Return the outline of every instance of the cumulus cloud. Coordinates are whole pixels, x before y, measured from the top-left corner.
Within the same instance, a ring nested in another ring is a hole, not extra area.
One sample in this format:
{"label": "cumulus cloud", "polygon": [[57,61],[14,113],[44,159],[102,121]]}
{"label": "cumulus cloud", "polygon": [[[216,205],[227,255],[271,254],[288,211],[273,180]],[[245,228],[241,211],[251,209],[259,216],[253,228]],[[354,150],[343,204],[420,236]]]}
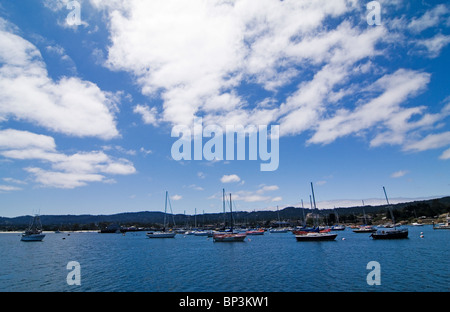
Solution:
{"label": "cumulus cloud", "polygon": [[182,196],[177,194],[174,195],[170,197],[170,198],[175,201],[183,199],[182,198]]}
{"label": "cumulus cloud", "polygon": [[155,107],[150,108],[146,105],[138,105],[134,107],[133,112],[141,115],[142,119],[145,124],[149,124],[156,125],[158,124],[157,119],[157,111]]}
{"label": "cumulus cloud", "polygon": [[80,152],[69,155],[61,152],[56,149],[56,145],[53,138],[45,135],[41,135],[25,131],[8,129],[4,130],[0,130],[0,155],[6,158],[18,160],[38,161],[50,165],[49,169],[33,166],[24,167],[25,171],[33,175],[37,183],[46,187],[65,188],[69,189],[85,185],[90,182],[103,182],[108,183],[112,181],[105,176],[110,175],[129,175],[135,173],[136,170],[131,162],[123,158],[114,158],[106,154],[102,151]]}
{"label": "cumulus cloud", "polygon": [[43,60],[40,51],[31,43],[15,33],[15,27],[6,21],[0,18],[0,95],[0,121],[11,118],[32,123],[52,131],[78,137],[98,137],[104,139],[110,139],[119,136],[114,114],[117,110],[117,104],[119,100],[118,94],[103,91],[94,83],[75,77],[62,77],[58,82],[49,77]]}
{"label": "cumulus cloud", "polygon": [[[431,78],[429,73],[404,68],[387,70],[375,63],[375,58],[387,55],[394,41],[405,45],[404,36],[398,31],[408,31],[416,34],[436,26],[446,18],[449,12],[447,5],[437,5],[421,15],[408,20],[405,16],[377,27],[363,27],[353,17],[365,12],[365,6],[356,1],[289,1],[267,0],[209,1],[193,0],[188,2],[173,0],[157,1],[91,0],[92,7],[102,11],[108,19],[110,42],[104,64],[112,70],[131,72],[143,95],[163,100],[160,108],[137,105],[134,111],[142,116],[145,123],[155,125],[159,122],[190,125],[195,116],[202,116],[204,124],[237,125],[280,124],[280,135],[296,135],[307,132],[311,135],[307,144],[327,144],[349,135],[368,135],[371,146],[386,144],[402,145],[410,141],[410,136],[425,128],[433,126],[443,116],[427,113],[427,106],[404,105],[412,98],[425,90]],[[413,45],[425,48],[429,57],[436,57],[448,42],[448,36],[436,34],[431,38],[415,39]],[[252,99],[241,91],[248,86],[259,88],[265,97]],[[400,3],[382,2],[392,10],[401,7]]]}
{"label": "cumulus cloud", "polygon": [[235,174],[230,174],[232,175],[223,175],[221,179],[219,180],[223,183],[229,183],[242,181],[241,180],[239,176]]}

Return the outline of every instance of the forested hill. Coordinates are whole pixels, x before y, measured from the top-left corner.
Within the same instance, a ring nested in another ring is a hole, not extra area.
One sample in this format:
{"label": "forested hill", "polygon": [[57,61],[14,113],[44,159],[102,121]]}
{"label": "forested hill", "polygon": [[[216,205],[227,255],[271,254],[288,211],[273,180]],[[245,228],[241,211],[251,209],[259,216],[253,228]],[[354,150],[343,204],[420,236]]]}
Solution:
{"label": "forested hill", "polygon": [[[41,215],[41,222],[45,226],[63,227],[69,225],[75,225],[81,228],[88,226],[88,228],[99,227],[113,223],[121,225],[153,226],[163,223],[164,215],[162,212],[147,211],[141,212],[131,212],[108,215]],[[450,211],[450,196],[440,198],[427,200],[408,202],[391,205],[396,221],[407,220],[420,217],[432,218],[436,216]],[[341,207],[334,209],[320,209],[318,213],[329,222],[333,222],[335,218],[335,211],[339,215],[340,221],[347,222],[354,222],[357,216],[361,216],[364,213],[369,216],[384,214],[388,215],[388,205],[373,206],[367,205],[366,206],[348,207]],[[171,224],[174,220],[176,225],[182,227],[188,225],[193,226],[196,218],[198,225],[209,224],[216,224],[221,223],[225,220],[229,221],[229,216],[226,216],[222,213],[208,213],[195,216],[181,214],[169,215],[168,219]],[[245,223],[256,223],[261,224],[273,221],[278,220],[278,215],[276,211],[253,211],[249,212],[241,211],[233,212],[234,221]],[[4,217],[0,217],[0,230],[11,230],[25,227],[30,223],[32,216],[20,216],[11,218]],[[307,208],[287,207],[278,211],[281,220],[287,220],[291,221],[302,220],[303,216],[313,211]]]}

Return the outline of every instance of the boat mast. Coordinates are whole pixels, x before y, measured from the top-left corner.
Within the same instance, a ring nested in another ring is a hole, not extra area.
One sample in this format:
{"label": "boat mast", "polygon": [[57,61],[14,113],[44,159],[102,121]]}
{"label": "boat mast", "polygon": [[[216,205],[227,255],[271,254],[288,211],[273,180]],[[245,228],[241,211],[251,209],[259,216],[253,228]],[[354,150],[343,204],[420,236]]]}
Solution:
{"label": "boat mast", "polygon": [[[317,219],[318,219],[318,210],[316,206],[314,191],[313,187],[313,183],[311,182],[312,198],[313,198],[314,208],[315,212],[317,213],[316,218]],[[317,221],[317,226],[319,226],[319,225],[318,222],[319,224],[318,220]]]}
{"label": "boat mast", "polygon": [[305,214],[304,208],[303,199],[301,199],[302,206],[303,222],[303,227],[306,227],[306,223]]}
{"label": "boat mast", "polygon": [[281,219],[280,218],[278,205],[277,204],[277,208],[278,222],[278,227],[281,227]]}
{"label": "boat mast", "polygon": [[230,195],[230,222],[231,228],[230,226],[231,232],[232,234],[233,232],[233,218],[232,211],[232,207],[231,192]]}
{"label": "boat mast", "polygon": [[223,197],[222,195],[223,203],[223,210],[224,226],[224,230],[226,227],[226,215],[225,200],[225,191],[223,187]]}
{"label": "boat mast", "polygon": [[383,185],[383,189],[385,196],[388,206],[388,208],[390,212],[394,228],[395,228],[395,219],[390,205],[386,192],[385,188]]}
{"label": "boat mast", "polygon": [[167,207],[168,193],[168,191],[166,191],[165,206],[164,217],[163,232],[165,232],[166,224]]}

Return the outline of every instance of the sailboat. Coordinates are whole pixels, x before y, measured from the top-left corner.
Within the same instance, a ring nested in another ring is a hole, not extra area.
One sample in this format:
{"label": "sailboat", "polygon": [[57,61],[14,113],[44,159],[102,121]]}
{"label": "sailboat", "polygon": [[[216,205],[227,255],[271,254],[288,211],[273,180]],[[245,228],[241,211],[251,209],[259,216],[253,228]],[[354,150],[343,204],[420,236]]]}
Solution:
{"label": "sailboat", "polygon": [[[234,233],[233,230],[233,224],[232,207],[231,192],[230,194],[230,232],[222,232],[214,233],[213,236],[213,241],[216,242],[242,242],[246,239],[247,233]],[[225,192],[223,189],[223,200],[225,204]]]}
{"label": "sailboat", "polygon": [[28,241],[26,242],[33,241],[42,241],[45,236],[46,235],[42,233],[42,226],[39,215],[35,215],[26,231],[23,233],[21,237],[21,241]]}
{"label": "sailboat", "polygon": [[376,232],[371,234],[372,239],[399,239],[408,238],[408,229],[406,228],[397,228],[395,224],[395,221],[394,216],[384,187],[383,185],[383,189],[386,199],[391,216],[393,224],[393,228],[379,228]]}
{"label": "sailboat", "polygon": [[352,231],[355,233],[371,233],[376,232],[377,229],[374,227],[370,225],[367,225],[367,221],[365,211],[363,208],[364,222],[366,223],[363,225],[358,226]]}
{"label": "sailboat", "polygon": [[450,223],[449,225],[450,219],[449,214],[447,214],[446,221],[447,222],[437,224],[436,226],[434,223],[433,221],[433,229],[450,229]]}
{"label": "sailboat", "polygon": [[[319,231],[319,227],[317,223],[317,230],[315,231],[305,232],[301,232],[295,235],[297,241],[329,241],[334,240],[337,236],[337,234],[333,233],[328,232],[330,231]],[[316,205],[314,191],[312,181],[311,183],[311,187],[314,205],[314,209],[318,212]]]}
{"label": "sailboat", "polygon": [[[355,233],[371,233],[376,232],[377,229],[374,227],[370,225],[367,225],[367,220],[364,208],[363,209],[364,223],[366,224],[359,226],[358,226],[352,231]],[[362,201],[363,205],[364,207],[364,201]]]}
{"label": "sailboat", "polygon": [[166,191],[165,207],[164,216],[164,223],[162,231],[155,231],[147,232],[146,236],[149,238],[174,238],[176,234],[176,232],[170,230],[169,232],[164,231],[166,230],[167,210],[168,196],[168,192]]}
{"label": "sailboat", "polygon": [[279,228],[273,228],[268,231],[271,233],[285,233],[289,232],[289,230],[288,228],[280,227],[281,225],[281,220],[280,218],[278,206],[277,207],[278,223]]}
{"label": "sailboat", "polygon": [[336,220],[337,224],[333,225],[331,228],[331,230],[336,231],[341,231],[346,229],[345,225],[339,224],[339,216],[337,212],[336,207],[334,210],[336,218]]}

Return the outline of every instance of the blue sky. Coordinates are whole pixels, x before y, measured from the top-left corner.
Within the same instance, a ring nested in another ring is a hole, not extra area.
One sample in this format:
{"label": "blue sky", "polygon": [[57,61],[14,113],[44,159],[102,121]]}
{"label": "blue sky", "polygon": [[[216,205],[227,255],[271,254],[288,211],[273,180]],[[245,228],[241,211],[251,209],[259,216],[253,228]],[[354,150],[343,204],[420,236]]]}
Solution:
{"label": "blue sky", "polygon": [[[303,203],[309,207],[310,181],[314,184],[319,209],[351,205],[384,203],[383,185],[393,202],[450,195],[450,94],[448,90],[450,47],[450,6],[444,1],[378,1],[380,25],[369,25],[367,16],[378,12],[366,9],[367,1],[279,1],[275,0],[199,1],[78,0],[1,1],[0,8],[0,216],[15,216],[35,213],[48,214],[103,214],[164,209],[164,196],[167,189],[175,213],[222,212],[221,189],[232,193],[237,210],[275,209]],[[175,125],[192,126],[195,117],[202,117],[204,127],[211,124],[223,129],[228,125],[279,126],[279,166],[274,171],[260,171],[261,160],[173,160],[171,148],[178,138],[170,135]],[[73,7],[78,4],[80,16]]]}

